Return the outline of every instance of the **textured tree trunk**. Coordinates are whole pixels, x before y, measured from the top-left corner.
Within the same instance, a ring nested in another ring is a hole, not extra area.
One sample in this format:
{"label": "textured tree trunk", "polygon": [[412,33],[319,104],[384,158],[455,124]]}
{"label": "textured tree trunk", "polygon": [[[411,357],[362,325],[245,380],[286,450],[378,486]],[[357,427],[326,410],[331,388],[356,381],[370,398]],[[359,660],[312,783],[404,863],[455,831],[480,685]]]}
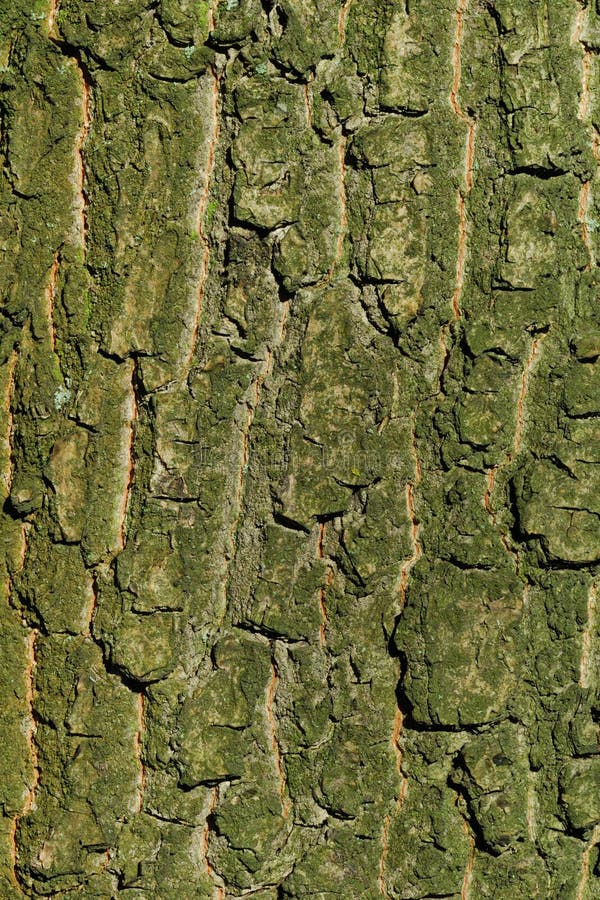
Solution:
{"label": "textured tree trunk", "polygon": [[600,714],[596,591],[600,546],[600,281],[598,274],[600,6],[588,0],[244,0],[0,0],[2,171],[1,517],[0,692],[1,897],[204,898],[555,898],[600,898]]}

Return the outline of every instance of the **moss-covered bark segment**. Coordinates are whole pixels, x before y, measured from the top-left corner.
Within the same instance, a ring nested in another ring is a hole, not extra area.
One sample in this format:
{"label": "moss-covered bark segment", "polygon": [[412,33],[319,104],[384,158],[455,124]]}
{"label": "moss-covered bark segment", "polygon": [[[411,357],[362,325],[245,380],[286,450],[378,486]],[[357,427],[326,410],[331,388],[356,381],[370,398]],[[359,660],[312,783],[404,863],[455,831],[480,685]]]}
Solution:
{"label": "moss-covered bark segment", "polygon": [[463,898],[597,898],[600,894],[598,567],[600,560],[600,315],[599,311],[600,13],[592,0],[337,0],[323,5],[305,0],[0,0],[0,286],[0,538],[0,896],[164,898]]}

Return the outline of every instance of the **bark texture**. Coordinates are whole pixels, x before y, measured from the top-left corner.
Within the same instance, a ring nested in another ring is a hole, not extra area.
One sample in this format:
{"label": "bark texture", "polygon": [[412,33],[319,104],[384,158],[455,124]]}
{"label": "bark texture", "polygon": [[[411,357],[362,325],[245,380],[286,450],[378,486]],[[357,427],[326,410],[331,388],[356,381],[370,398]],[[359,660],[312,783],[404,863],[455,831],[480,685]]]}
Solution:
{"label": "bark texture", "polygon": [[159,898],[460,898],[592,900],[599,897],[600,785],[597,583],[600,552],[599,6],[596,0],[65,0],[0,0],[1,493],[0,704],[0,896]]}

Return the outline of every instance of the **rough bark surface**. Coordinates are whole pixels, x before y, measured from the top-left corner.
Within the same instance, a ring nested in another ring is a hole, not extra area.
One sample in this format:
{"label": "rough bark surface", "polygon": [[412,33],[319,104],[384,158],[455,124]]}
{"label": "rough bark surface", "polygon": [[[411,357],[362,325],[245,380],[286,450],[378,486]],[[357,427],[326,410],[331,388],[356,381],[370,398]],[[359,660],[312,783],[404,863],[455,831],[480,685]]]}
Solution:
{"label": "rough bark surface", "polygon": [[599,898],[600,785],[597,591],[600,550],[599,4],[590,0],[183,0],[0,0],[0,143],[2,576],[0,606],[0,896],[171,898],[564,898]]}

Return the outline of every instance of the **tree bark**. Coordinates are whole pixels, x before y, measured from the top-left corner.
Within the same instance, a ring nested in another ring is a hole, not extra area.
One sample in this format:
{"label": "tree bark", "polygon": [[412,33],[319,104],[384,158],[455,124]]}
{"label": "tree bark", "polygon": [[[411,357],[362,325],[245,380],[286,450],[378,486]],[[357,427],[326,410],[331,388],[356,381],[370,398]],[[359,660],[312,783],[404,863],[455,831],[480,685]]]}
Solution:
{"label": "tree bark", "polygon": [[600,785],[597,585],[600,556],[600,281],[598,270],[600,8],[590,0],[348,0],[317,4],[314,0],[0,0],[2,320],[0,698],[1,896],[164,898],[555,898],[599,897]]}

